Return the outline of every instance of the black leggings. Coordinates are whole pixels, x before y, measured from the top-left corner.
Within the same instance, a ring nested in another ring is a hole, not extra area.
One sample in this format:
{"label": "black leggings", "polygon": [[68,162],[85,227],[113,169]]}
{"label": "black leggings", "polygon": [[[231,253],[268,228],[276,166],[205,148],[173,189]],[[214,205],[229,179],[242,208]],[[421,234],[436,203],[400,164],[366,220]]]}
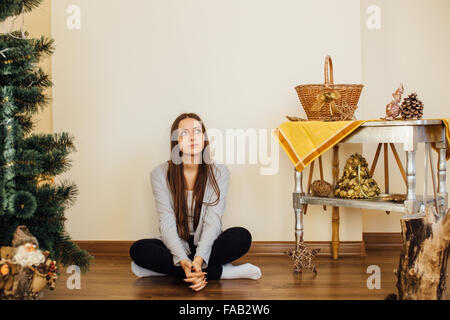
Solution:
{"label": "black leggings", "polygon": [[[229,263],[243,256],[250,248],[252,238],[250,233],[247,229],[240,227],[234,227],[226,230],[220,234],[213,244],[207,268],[201,271],[207,272],[207,278],[213,280],[220,279],[222,272],[222,265]],[[178,278],[185,278],[185,274],[181,266],[174,266],[173,257],[170,251],[160,239],[142,239],[133,243],[130,249],[130,256],[134,263],[141,267],[160,273],[174,276]],[[193,260],[196,248],[193,243],[193,235],[188,240],[191,252],[189,258]]]}

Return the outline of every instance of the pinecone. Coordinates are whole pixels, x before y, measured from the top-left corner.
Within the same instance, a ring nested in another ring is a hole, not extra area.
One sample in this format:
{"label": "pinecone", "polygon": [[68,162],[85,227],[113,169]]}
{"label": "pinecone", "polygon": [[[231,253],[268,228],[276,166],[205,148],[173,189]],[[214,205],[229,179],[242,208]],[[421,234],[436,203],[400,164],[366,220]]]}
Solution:
{"label": "pinecone", "polygon": [[418,120],[422,119],[423,115],[424,104],[421,100],[417,99],[417,93],[411,93],[408,97],[403,100],[401,107],[401,113],[403,120]]}

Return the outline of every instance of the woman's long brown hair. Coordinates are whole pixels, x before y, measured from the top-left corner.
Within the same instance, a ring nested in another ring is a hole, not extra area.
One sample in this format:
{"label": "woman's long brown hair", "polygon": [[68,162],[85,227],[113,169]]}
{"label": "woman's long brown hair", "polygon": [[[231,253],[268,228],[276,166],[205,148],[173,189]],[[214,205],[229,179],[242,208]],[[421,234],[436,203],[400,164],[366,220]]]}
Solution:
{"label": "woman's long brown hair", "polygon": [[201,124],[205,142],[202,152],[202,157],[198,167],[198,171],[193,191],[192,201],[195,202],[194,217],[194,230],[197,228],[203,203],[203,198],[206,188],[208,176],[218,198],[213,202],[204,204],[211,205],[217,205],[220,198],[220,190],[214,175],[214,165],[211,161],[209,145],[209,141],[206,133],[206,129],[200,117],[194,113],[183,113],[176,118],[171,127],[171,136],[170,149],[171,159],[167,161],[169,163],[167,175],[167,179],[171,190],[177,225],[177,230],[180,237],[186,241],[189,239],[188,212],[186,192],[186,182],[184,176],[183,163],[177,164],[172,161],[172,155],[175,150],[179,150],[179,157],[181,158],[183,152],[179,149],[177,136],[173,133],[178,129],[180,121],[187,118],[192,118],[198,120]]}

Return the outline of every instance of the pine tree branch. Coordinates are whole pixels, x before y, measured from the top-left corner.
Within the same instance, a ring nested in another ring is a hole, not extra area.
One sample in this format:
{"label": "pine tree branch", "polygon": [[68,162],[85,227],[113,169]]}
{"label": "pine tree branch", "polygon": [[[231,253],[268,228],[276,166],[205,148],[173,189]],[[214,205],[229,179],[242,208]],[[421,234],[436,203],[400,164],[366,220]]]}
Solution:
{"label": "pine tree branch", "polygon": [[53,84],[50,78],[50,75],[47,74],[40,68],[35,72],[30,73],[23,76],[20,76],[16,74],[8,75],[3,75],[0,79],[0,86],[10,86],[22,88],[27,89],[33,88],[44,89],[49,88],[53,86]]}
{"label": "pine tree branch", "polygon": [[41,4],[43,0],[21,0],[22,3],[23,1],[23,8],[24,6],[23,12],[29,12],[36,8]]}
{"label": "pine tree branch", "polygon": [[29,12],[36,8],[41,4],[43,0],[1,0],[0,9],[0,22],[5,20],[9,17],[20,15],[20,14]]}
{"label": "pine tree branch", "polygon": [[46,36],[41,36],[41,38],[39,39],[33,39],[34,45],[35,56],[39,59],[43,54],[50,55],[54,53],[54,39],[50,39],[45,37]]}
{"label": "pine tree branch", "polygon": [[76,184],[68,180],[64,180],[57,185],[47,183],[37,187],[35,190],[36,198],[40,206],[46,211],[45,207],[46,208],[52,208],[61,207],[61,211],[63,211],[74,204],[79,193],[79,190]]}
{"label": "pine tree branch", "polygon": [[29,149],[17,149],[16,152],[16,159],[14,163],[15,171],[17,177],[34,177],[42,173],[42,168],[43,164],[41,158],[41,154],[35,150]]}
{"label": "pine tree branch", "polygon": [[18,87],[14,87],[14,101],[17,107],[17,112],[22,113],[24,112],[30,114],[35,114],[38,110],[38,106],[42,109],[47,106],[50,100],[43,92],[43,89],[37,87],[23,88]]}
{"label": "pine tree branch", "polygon": [[42,153],[49,152],[56,150],[60,150],[68,153],[77,151],[74,142],[75,139],[73,135],[65,132],[50,134],[39,133],[35,133],[26,138],[21,141],[21,147],[25,149],[29,149],[28,148],[36,150]]}
{"label": "pine tree branch", "polygon": [[0,7],[0,22],[1,22],[5,20],[10,16],[14,16],[20,13],[22,6],[22,1],[18,0],[2,0]]}
{"label": "pine tree branch", "polygon": [[72,265],[77,265],[80,269],[82,273],[86,273],[89,269],[90,260],[94,258],[85,250],[80,249],[78,245],[75,244],[67,233],[61,233],[59,237],[58,241],[56,241],[55,252],[57,260],[65,266]]}
{"label": "pine tree branch", "polygon": [[32,119],[32,115],[22,114],[16,114],[15,113],[14,118],[21,127],[23,132],[24,132],[24,135],[28,135],[33,131],[35,126]]}

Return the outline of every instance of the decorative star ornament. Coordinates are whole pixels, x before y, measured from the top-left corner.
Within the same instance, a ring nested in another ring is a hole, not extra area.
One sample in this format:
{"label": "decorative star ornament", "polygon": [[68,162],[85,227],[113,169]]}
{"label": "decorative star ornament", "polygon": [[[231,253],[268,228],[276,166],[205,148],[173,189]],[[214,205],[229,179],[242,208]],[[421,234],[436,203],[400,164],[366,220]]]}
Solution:
{"label": "decorative star ornament", "polygon": [[312,262],[315,256],[319,253],[320,249],[312,249],[304,245],[304,242],[300,242],[297,249],[292,250],[286,252],[287,254],[294,262],[295,271],[302,272],[302,269],[307,269],[317,274],[317,271],[315,266]]}

